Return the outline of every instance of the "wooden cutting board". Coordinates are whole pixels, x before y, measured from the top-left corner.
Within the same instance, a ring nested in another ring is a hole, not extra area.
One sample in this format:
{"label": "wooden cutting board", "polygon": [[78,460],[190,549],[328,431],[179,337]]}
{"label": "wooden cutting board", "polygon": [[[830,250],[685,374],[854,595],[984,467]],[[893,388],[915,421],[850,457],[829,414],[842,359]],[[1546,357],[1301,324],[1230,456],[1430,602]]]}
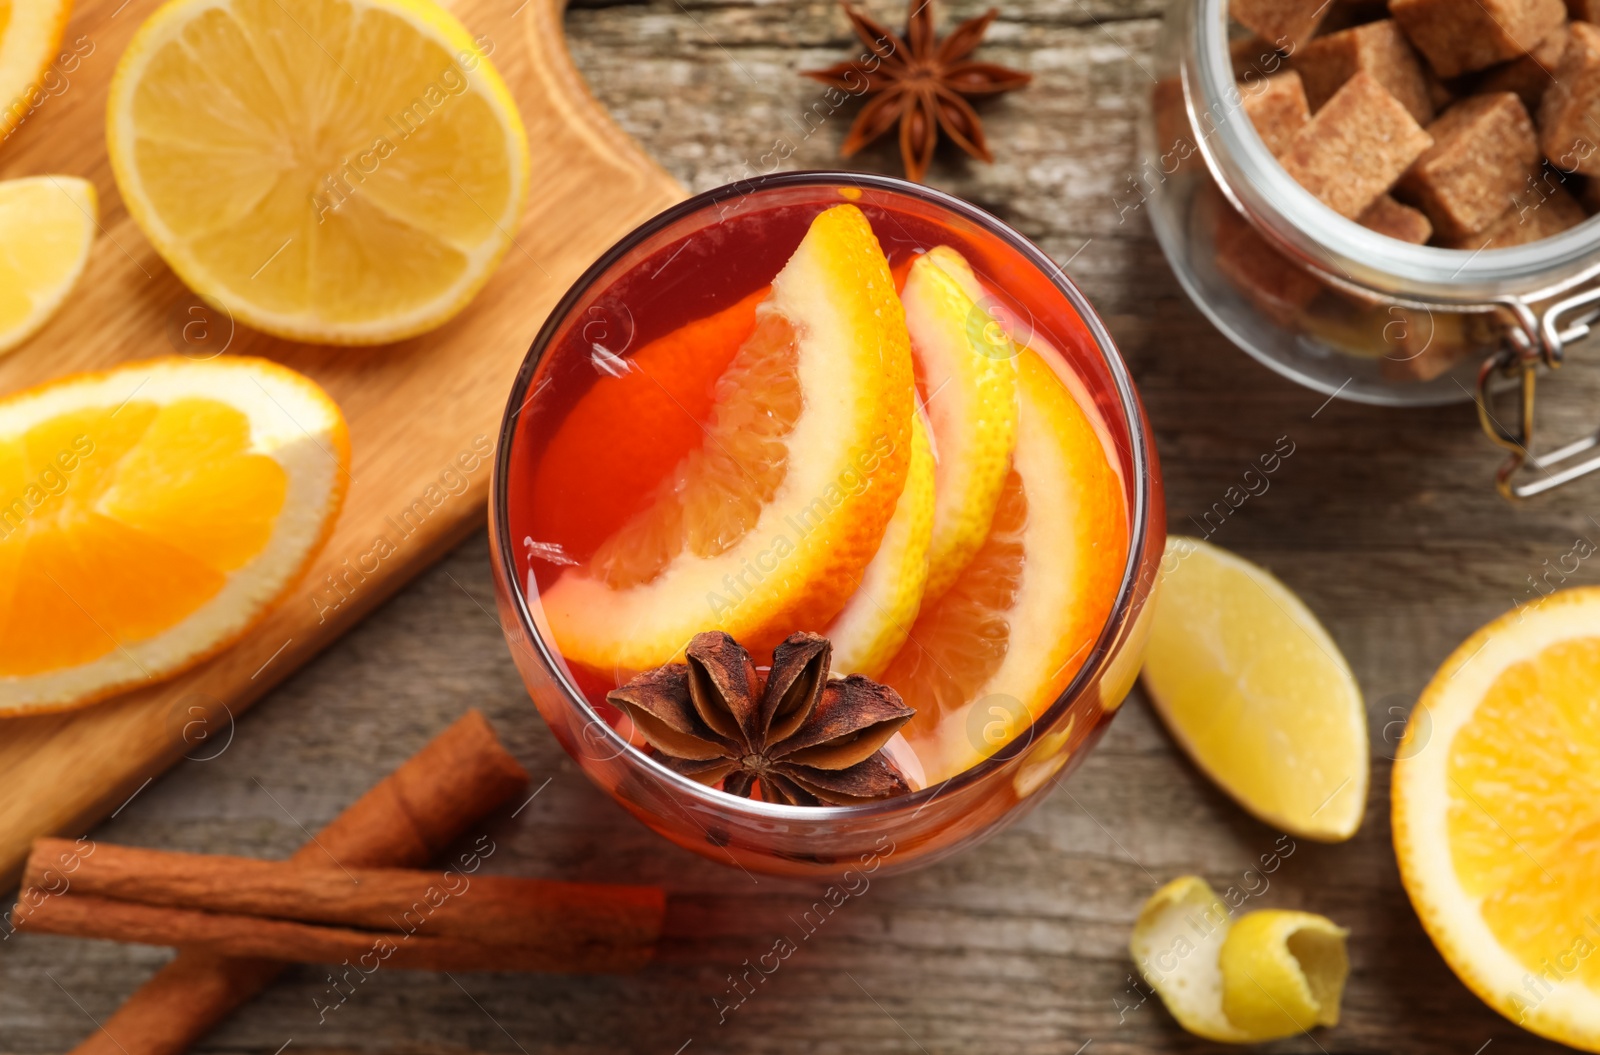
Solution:
{"label": "wooden cutting board", "polygon": [[[204,731],[224,735],[241,711],[362,618],[397,588],[484,522],[493,444],[513,375],[549,309],[589,263],[636,224],[685,196],[684,190],[620,131],[587,92],[566,51],[558,0],[443,0],[487,50],[516,97],[529,134],[532,162],[529,202],[513,245],[486,290],[453,321],[423,337],[380,348],[348,350],[293,344],[238,327],[226,352],[270,357],[313,377],[338,401],[349,421],[354,456],[348,497],[333,537],[300,587],[241,644],[180,678],[67,714],[0,720],[0,890],[14,881],[32,839],[43,834],[77,834],[116,809],[155,775],[187,753],[205,754]],[[161,0],[77,0],[53,91],[0,152],[0,179],[59,172],[91,179],[101,198],[100,232],[86,273],[68,306],[38,335],[0,363],[0,395],[67,373],[183,351],[206,357],[229,340],[229,322],[204,308],[165,265],[130,219],[114,185],[104,144],[104,116],[110,76],[130,37]],[[425,494],[444,497],[374,571],[347,573],[386,527]],[[459,495],[439,486],[441,473],[474,463]]]}

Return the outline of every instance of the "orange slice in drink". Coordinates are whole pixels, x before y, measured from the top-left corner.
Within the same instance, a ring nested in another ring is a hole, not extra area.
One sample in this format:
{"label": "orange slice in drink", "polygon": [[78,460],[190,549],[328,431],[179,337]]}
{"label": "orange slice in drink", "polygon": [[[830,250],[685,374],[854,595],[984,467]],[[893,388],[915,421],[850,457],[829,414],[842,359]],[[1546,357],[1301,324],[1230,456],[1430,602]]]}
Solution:
{"label": "orange slice in drink", "polygon": [[796,629],[825,628],[843,606],[879,547],[906,481],[911,456],[912,370],[908,336],[886,259],[863,213],[843,204],[820,213],[773,284],[771,295],[757,310],[757,326],[717,385],[703,444],[678,464],[648,507],[603,544],[586,566],[566,571],[540,598],[558,648],[569,659],[600,670],[640,671],[672,661],[701,630],[723,630],[759,654]]}
{"label": "orange slice in drink", "polygon": [[1019,409],[1017,443],[988,536],[947,592],[923,611],[883,678],[919,713],[902,731],[922,762],[929,783],[945,780],[989,756],[1049,705],[1082,666],[1109,613],[1123,573],[1128,547],[1128,525],[1122,489],[1100,438],[1053,370],[1036,353],[1024,349],[1017,358]]}
{"label": "orange slice in drink", "polygon": [[[701,425],[712,409],[714,385],[754,329],[756,308],[770,292],[764,288],[729,307],[677,329],[622,355],[613,355],[600,367],[613,373],[600,377],[565,417],[540,460],[533,484],[532,533],[539,542],[557,545],[566,556],[581,562],[592,556],[593,540],[604,540],[649,504],[655,488],[687,454],[705,442]],[[614,334],[594,334],[595,342],[615,341]]]}
{"label": "orange slice in drink", "polygon": [[350,444],[339,407],[311,380],[266,360],[232,356],[203,363],[173,357],[67,378],[0,400],[0,715],[63,709],[181,672],[243,635],[292,587],[326,539],[342,502],[348,475]]}

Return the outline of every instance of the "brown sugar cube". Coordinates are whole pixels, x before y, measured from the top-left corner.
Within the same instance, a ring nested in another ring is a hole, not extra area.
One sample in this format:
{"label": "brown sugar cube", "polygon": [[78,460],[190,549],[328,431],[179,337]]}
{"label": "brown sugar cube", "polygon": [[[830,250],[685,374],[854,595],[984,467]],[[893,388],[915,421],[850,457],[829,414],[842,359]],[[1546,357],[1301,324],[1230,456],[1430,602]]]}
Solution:
{"label": "brown sugar cube", "polygon": [[1307,307],[1323,289],[1323,283],[1279,252],[1228,204],[1219,200],[1216,204],[1217,219],[1215,239],[1217,269],[1236,289],[1269,318],[1283,326],[1293,326]]}
{"label": "brown sugar cube", "polygon": [[1231,41],[1229,47],[1234,76],[1237,81],[1253,78],[1268,77],[1285,69],[1289,60],[1269,43],[1254,35]]}
{"label": "brown sugar cube", "polygon": [[1356,219],[1358,223],[1376,232],[1401,241],[1419,245],[1427,243],[1432,236],[1433,230],[1431,223],[1421,211],[1401,203],[1386,193]]}
{"label": "brown sugar cube", "polygon": [[[1156,140],[1156,157],[1147,162],[1159,167],[1161,174],[1169,176],[1186,168],[1199,164],[1195,133],[1186,108],[1181,82],[1176,76],[1159,81],[1152,89],[1152,102]],[[1137,184],[1131,176],[1130,182]]]}
{"label": "brown sugar cube", "polygon": [[1376,201],[1433,141],[1408,112],[1369,72],[1361,71],[1352,76],[1296,135],[1280,159],[1286,171],[1303,187],[1340,214],[1354,220]]}
{"label": "brown sugar cube", "polygon": [[1310,119],[1310,112],[1300,76],[1291,70],[1266,79],[1241,82],[1239,88],[1243,110],[1270,151],[1276,156],[1282,153],[1296,134]]}
{"label": "brown sugar cube", "polygon": [[1390,10],[1393,17],[1440,77],[1449,78],[1479,70],[1527,53],[1567,18],[1564,0],[1391,0]]}
{"label": "brown sugar cube", "polygon": [[1170,77],[1159,81],[1152,89],[1152,108],[1155,120],[1157,150],[1163,152],[1172,150],[1175,145],[1185,140],[1193,140],[1192,131],[1185,107],[1184,95],[1180,78]]}
{"label": "brown sugar cube", "polygon": [[1397,187],[1399,196],[1421,207],[1443,239],[1458,239],[1475,233],[1495,222],[1526,187],[1529,178],[1537,169],[1540,153],[1532,122],[1518,97],[1511,93],[1470,96],[1450,108],[1427,128],[1434,145],[1418,158]]}
{"label": "brown sugar cube", "polygon": [[1584,21],[1569,24],[1568,42],[1554,82],[1544,95],[1539,115],[1540,141],[1546,158],[1561,171],[1600,175],[1600,28]]}
{"label": "brown sugar cube", "polygon": [[1420,61],[1392,18],[1316,38],[1295,53],[1292,63],[1303,79],[1306,96],[1313,111],[1318,109],[1358,70],[1367,70],[1401,102],[1420,125],[1432,120],[1434,109],[1429,86]]}
{"label": "brown sugar cube", "polygon": [[1332,0],[1329,11],[1319,27],[1319,33],[1324,36],[1354,27],[1388,18],[1387,0]]}
{"label": "brown sugar cube", "polygon": [[1600,211],[1600,179],[1581,177],[1569,177],[1569,181],[1576,181],[1581,183],[1576,192],[1580,203],[1590,216]]}
{"label": "brown sugar cube", "polygon": [[1386,340],[1392,342],[1380,359],[1380,371],[1385,378],[1398,381],[1425,382],[1441,376],[1468,356],[1472,350],[1466,321],[1460,313],[1430,312],[1396,308],[1385,328]]}
{"label": "brown sugar cube", "polygon": [[1293,52],[1310,39],[1332,3],[1332,0],[1229,0],[1229,16],[1271,44],[1286,52]]}
{"label": "brown sugar cube", "polygon": [[1475,86],[1474,90],[1479,93],[1511,92],[1517,94],[1530,114],[1538,113],[1544,93],[1554,82],[1569,39],[1569,30],[1565,24],[1552,32],[1526,55],[1489,70]]}
{"label": "brown sugar cube", "polygon": [[1424,68],[1424,73],[1428,88],[1430,101],[1436,114],[1444,109],[1455,101],[1456,96],[1455,92],[1435,75],[1430,68]]}
{"label": "brown sugar cube", "polygon": [[1573,227],[1587,219],[1586,211],[1561,184],[1545,185],[1536,181],[1534,189],[1520,196],[1517,202],[1485,230],[1466,238],[1442,242],[1448,248],[1472,250],[1503,248],[1527,244],[1547,238]]}

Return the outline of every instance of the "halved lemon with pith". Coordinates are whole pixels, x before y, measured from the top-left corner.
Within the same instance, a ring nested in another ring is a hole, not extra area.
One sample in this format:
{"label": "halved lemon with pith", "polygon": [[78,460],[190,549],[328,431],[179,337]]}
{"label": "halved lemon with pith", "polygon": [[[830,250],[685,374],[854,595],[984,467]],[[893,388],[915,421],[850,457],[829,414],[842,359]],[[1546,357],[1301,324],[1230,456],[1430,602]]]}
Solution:
{"label": "halved lemon with pith", "polygon": [[1404,884],[1425,928],[1454,972],[1487,1004],[1526,1029],[1571,1046],[1600,1052],[1600,588],[1561,592],[1510,612],[1470,636],[1440,667],[1411,716],[1392,775],[1393,840]]}
{"label": "halved lemon with pith", "polygon": [[681,462],[657,492],[653,502],[605,543],[585,567],[567,571],[539,598],[561,652],[570,659],[601,670],[644,671],[677,658],[696,632],[722,629],[759,654],[798,627],[824,627],[840,612],[881,543],[904,487],[912,453],[913,386],[909,339],[886,259],[863,213],[853,205],[839,205],[818,215],[757,312],[756,328],[719,380],[704,443]]}
{"label": "halved lemon with pith", "polygon": [[1100,437],[1049,365],[1037,353],[1023,349],[1016,360],[1019,407],[1017,441],[987,537],[948,590],[923,609],[904,646],[882,677],[919,713],[902,731],[923,762],[929,784],[947,779],[989,756],[1054,701],[1086,659],[1110,612],[1126,562],[1129,533],[1123,493]]}
{"label": "halved lemon with pith", "polygon": [[332,529],[348,480],[349,442],[339,407],[311,380],[266,360],[232,357],[201,363],[172,357],[66,378],[0,400],[0,715],[64,709],[171,676],[241,637],[297,581]]}
{"label": "halved lemon with pith", "polygon": [[172,268],[195,290],[249,325],[289,339],[341,344],[382,344],[429,330],[455,314],[479,291],[511,243],[527,188],[528,148],[520,116],[504,83],[462,24],[430,0],[171,0],[144,24],[119,62],[108,103],[108,144],[114,175],[131,215]]}

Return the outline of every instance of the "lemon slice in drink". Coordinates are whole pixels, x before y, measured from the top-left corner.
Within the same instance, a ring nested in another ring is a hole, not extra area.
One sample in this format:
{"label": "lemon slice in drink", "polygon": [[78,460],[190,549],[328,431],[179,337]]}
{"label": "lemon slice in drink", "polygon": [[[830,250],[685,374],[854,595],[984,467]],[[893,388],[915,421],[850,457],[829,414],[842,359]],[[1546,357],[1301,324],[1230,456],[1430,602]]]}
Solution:
{"label": "lemon slice in drink", "polygon": [[935,459],[921,413],[913,414],[912,451],[906,482],[876,555],[865,569],[850,600],[824,634],[833,643],[832,671],[841,675],[857,673],[876,679],[903,645],[920,610],[929,575],[929,546],[933,531],[935,500]]}
{"label": "lemon slice in drink", "polygon": [[482,287],[512,241],[527,187],[528,149],[522,123],[506,86],[462,25],[431,0],[171,0],[143,25],[119,62],[108,103],[108,145],[113,171],[132,217],[172,268],[195,290],[249,325],[289,339],[339,344],[377,344],[433,329],[459,311]]}
{"label": "lemon slice in drink", "polygon": [[0,353],[12,349],[40,330],[63,304],[85,269],[96,230],[97,199],[93,186],[85,180],[64,176],[43,176],[0,182]]}
{"label": "lemon slice in drink", "polygon": [[927,596],[937,598],[948,589],[985,541],[1006,481],[1017,434],[1016,346],[1000,332],[977,302],[978,283],[966,260],[957,251],[942,245],[917,258],[910,268],[901,297],[937,450],[936,493]]}
{"label": "lemon slice in drink", "polygon": [[1170,731],[1201,770],[1255,817],[1295,835],[1325,841],[1341,841],[1354,834],[1364,814],[1368,779],[1367,721],[1359,688],[1338,647],[1302,601],[1265,570],[1202,541],[1174,535],[1168,539],[1141,679]]}

